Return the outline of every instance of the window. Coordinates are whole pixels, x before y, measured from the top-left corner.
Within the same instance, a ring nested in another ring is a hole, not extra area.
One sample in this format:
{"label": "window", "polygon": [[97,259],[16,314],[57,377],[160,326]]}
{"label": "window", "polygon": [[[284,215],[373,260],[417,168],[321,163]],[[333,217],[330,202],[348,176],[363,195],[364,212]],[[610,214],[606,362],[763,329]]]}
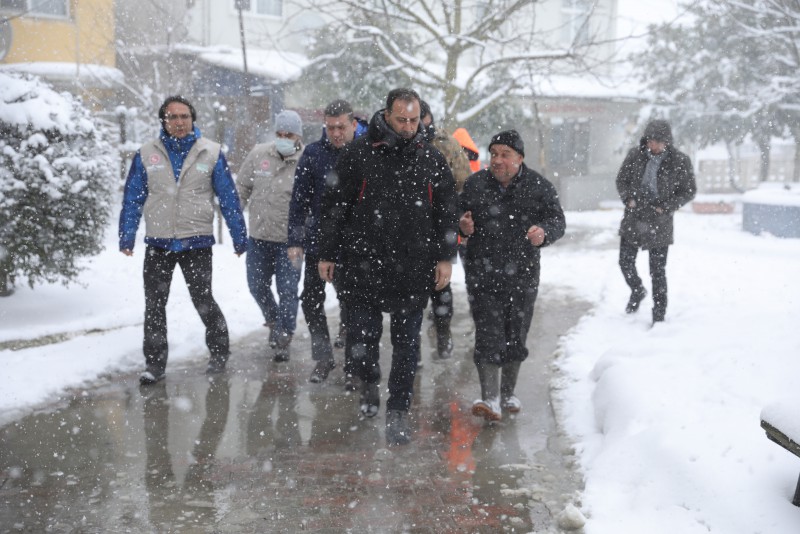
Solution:
{"label": "window", "polygon": [[0,0],[0,9],[20,11],[27,15],[42,15],[62,18],[66,18],[69,14],[68,0]]}
{"label": "window", "polygon": [[234,0],[234,8],[238,9],[240,5],[243,11],[253,14],[275,16],[280,17],[283,13],[283,0]]}
{"label": "window", "polygon": [[593,4],[593,0],[562,0],[562,40],[567,43],[585,44],[588,40],[589,36],[588,19]]}
{"label": "window", "polygon": [[551,120],[549,151],[548,149],[548,161],[551,166],[576,175],[586,174],[588,172],[590,143],[590,125],[586,119],[573,120]]}

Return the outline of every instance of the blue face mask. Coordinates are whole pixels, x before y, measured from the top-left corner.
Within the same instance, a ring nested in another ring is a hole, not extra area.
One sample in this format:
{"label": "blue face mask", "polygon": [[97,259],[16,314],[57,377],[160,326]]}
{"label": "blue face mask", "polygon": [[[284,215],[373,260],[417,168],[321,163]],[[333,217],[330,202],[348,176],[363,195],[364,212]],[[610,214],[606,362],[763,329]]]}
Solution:
{"label": "blue face mask", "polygon": [[283,156],[286,157],[293,155],[296,152],[297,148],[294,140],[289,139],[285,138],[276,138],[275,143],[276,150]]}

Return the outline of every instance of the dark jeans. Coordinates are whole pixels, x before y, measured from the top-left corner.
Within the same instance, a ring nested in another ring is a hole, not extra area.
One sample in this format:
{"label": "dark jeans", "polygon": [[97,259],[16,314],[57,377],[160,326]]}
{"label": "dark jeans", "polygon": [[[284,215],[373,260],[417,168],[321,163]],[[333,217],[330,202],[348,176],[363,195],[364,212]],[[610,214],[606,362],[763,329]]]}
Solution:
{"label": "dark jeans", "polygon": [[318,258],[313,256],[305,256],[304,285],[301,297],[301,305],[311,338],[312,359],[316,361],[323,360],[329,360],[333,358],[331,342],[324,303],[326,298],[326,282],[320,278],[318,268]]}
{"label": "dark jeans", "polygon": [[229,353],[229,336],[226,321],[212,294],[212,251],[211,247],[178,252],[173,252],[148,245],[145,255],[143,274],[146,306],[144,325],[144,338],[143,349],[147,365],[166,369],[168,353],[166,307],[168,299],[175,265],[180,265],[192,302],[206,328],[206,344],[213,358],[226,361]]}
{"label": "dark jeans", "polygon": [[534,307],[538,292],[538,282],[531,281],[529,286],[518,287],[505,291],[473,289],[471,297],[471,309],[476,328],[474,360],[477,366],[486,363],[501,365],[511,362],[525,360],[528,355],[526,341],[533,315]]}
{"label": "dark jeans", "polygon": [[[273,324],[276,332],[284,334],[293,335],[296,327],[296,320],[299,301],[298,291],[301,269],[295,266],[289,261],[287,244],[249,238],[246,262],[248,287],[251,293],[262,312],[266,322]],[[278,296],[277,304],[271,289],[273,275],[275,277]]]}
{"label": "dark jeans", "polygon": [[[389,398],[386,404],[387,410],[408,411],[411,402],[417,363],[419,336],[422,322],[423,310],[419,309],[397,311],[390,314],[390,328],[392,347],[392,363],[388,381]],[[379,344],[383,329],[383,315],[380,308],[353,302],[347,302],[347,342],[351,344],[354,372],[363,382],[370,383],[380,382],[381,376],[379,361]]]}
{"label": "dark jeans", "polygon": [[[653,313],[662,317],[665,313],[667,306],[667,286],[666,269],[668,250],[668,246],[649,249],[649,267],[652,284],[652,292],[654,304]],[[636,260],[639,247],[622,238],[620,245],[619,264],[626,282],[632,291],[642,289],[643,284],[636,268]]]}

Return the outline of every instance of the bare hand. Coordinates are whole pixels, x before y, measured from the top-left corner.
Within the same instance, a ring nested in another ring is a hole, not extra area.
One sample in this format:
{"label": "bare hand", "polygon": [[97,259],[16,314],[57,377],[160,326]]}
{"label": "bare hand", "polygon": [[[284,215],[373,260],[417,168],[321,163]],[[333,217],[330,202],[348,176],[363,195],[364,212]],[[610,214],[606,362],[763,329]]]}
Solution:
{"label": "bare hand", "polygon": [[334,269],[335,265],[334,262],[324,261],[320,261],[318,264],[318,269],[319,275],[321,279],[327,282],[332,282],[334,274]]}
{"label": "bare hand", "polygon": [[133,256],[133,250],[129,249],[122,249],[121,251],[124,255],[129,256]]}
{"label": "bare hand", "polygon": [[635,208],[636,206],[636,201],[633,199],[629,199],[627,203],[627,207],[630,208]]}
{"label": "bare hand", "polygon": [[294,267],[299,269],[302,265],[303,257],[303,252],[304,252],[302,247],[289,247],[287,251],[288,258]]}
{"label": "bare hand", "polygon": [[545,232],[541,227],[534,225],[529,228],[527,232],[527,238],[533,246],[538,246],[542,245],[545,239]]}
{"label": "bare hand", "polygon": [[441,261],[437,263],[435,270],[435,288],[438,292],[449,284],[452,272],[452,264],[448,261]]}
{"label": "bare hand", "polygon": [[469,236],[474,233],[474,222],[472,218],[471,211],[466,211],[462,216],[459,221],[459,228],[462,234]]}
{"label": "bare hand", "polygon": [[659,213],[659,215],[664,213],[664,210],[662,208],[658,207],[656,207],[655,210],[658,215]]}

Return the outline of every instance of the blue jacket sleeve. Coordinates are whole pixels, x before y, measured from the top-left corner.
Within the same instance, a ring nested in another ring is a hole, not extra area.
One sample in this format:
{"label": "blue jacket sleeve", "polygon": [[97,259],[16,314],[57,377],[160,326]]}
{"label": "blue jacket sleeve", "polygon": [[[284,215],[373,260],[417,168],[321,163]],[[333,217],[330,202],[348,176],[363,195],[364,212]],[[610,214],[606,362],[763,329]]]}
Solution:
{"label": "blue jacket sleeve", "polygon": [[288,247],[303,247],[303,242],[306,219],[311,209],[314,191],[313,169],[315,165],[315,159],[310,153],[308,146],[301,156],[296,167],[292,196],[289,209],[288,232]]}
{"label": "blue jacket sleeve", "polygon": [[120,214],[118,230],[120,250],[133,250],[136,235],[142,214],[144,205],[148,195],[147,174],[142,162],[140,154],[138,151],[134,156],[125,184],[122,208]]}
{"label": "blue jacket sleeve", "polygon": [[212,179],[214,191],[218,198],[222,214],[228,226],[234,245],[235,252],[240,254],[245,252],[247,248],[247,230],[238,195],[225,157],[221,152],[213,172]]}

